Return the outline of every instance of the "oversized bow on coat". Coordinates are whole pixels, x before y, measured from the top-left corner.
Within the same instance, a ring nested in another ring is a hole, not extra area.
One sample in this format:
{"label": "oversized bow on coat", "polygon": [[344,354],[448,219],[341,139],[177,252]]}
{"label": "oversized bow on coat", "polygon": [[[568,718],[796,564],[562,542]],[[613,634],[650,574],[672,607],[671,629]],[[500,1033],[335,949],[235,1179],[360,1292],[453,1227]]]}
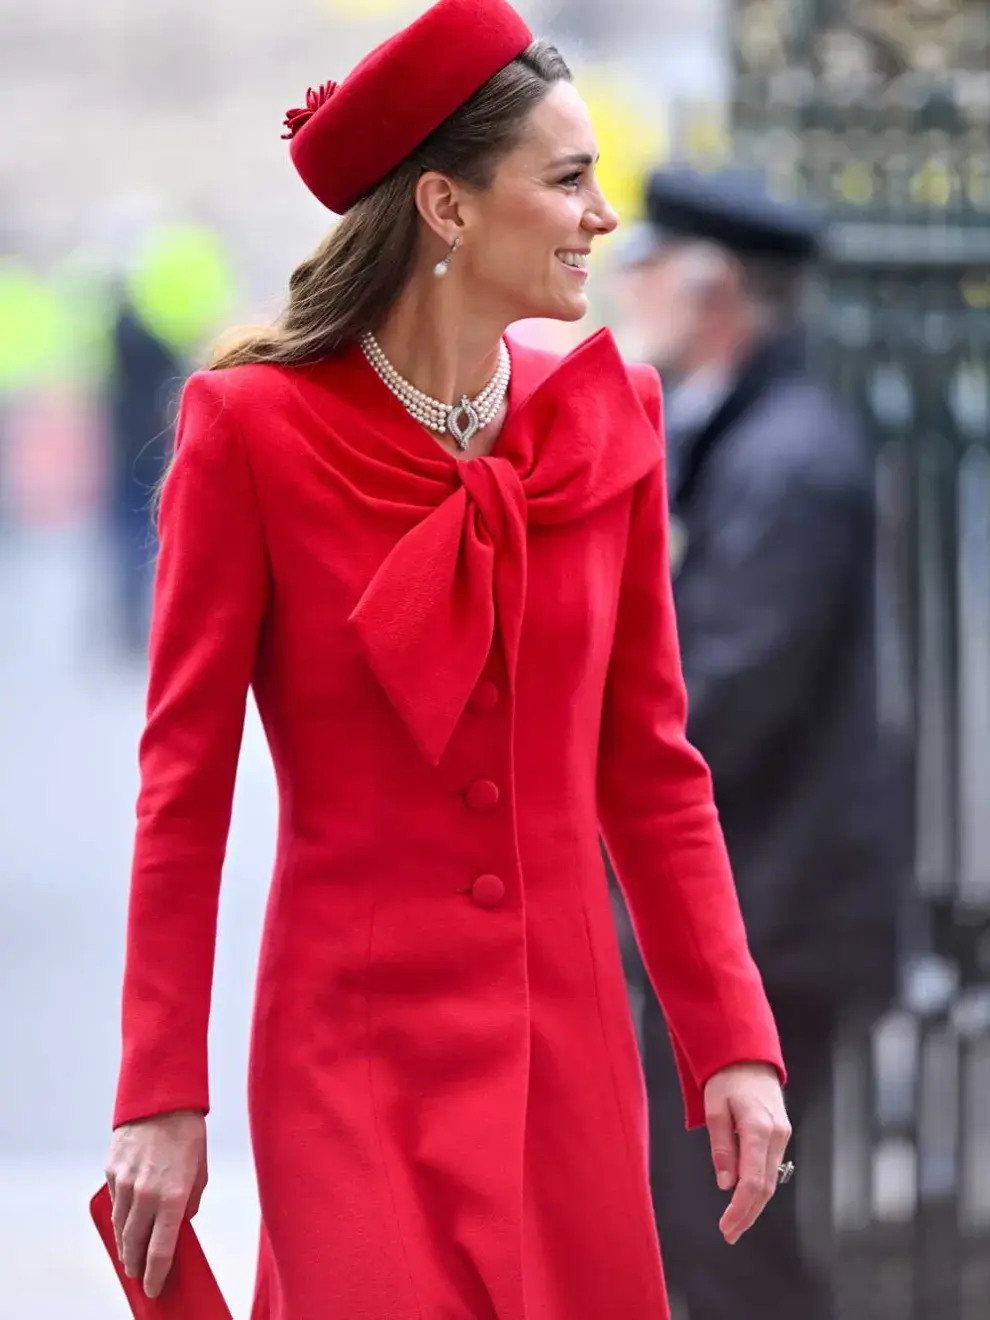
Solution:
{"label": "oversized bow on coat", "polygon": [[436,481],[437,506],[400,539],[375,574],[351,616],[369,664],[424,755],[438,765],[483,670],[498,625],[505,644],[510,682],[514,682],[519,640],[526,598],[527,526],[556,525],[579,519],[633,486],[659,462],[659,391],[655,372],[633,368],[639,388],[635,388],[609,331],[601,330],[564,359],[509,415],[494,455],[456,464],[459,481],[452,494],[448,482]]}

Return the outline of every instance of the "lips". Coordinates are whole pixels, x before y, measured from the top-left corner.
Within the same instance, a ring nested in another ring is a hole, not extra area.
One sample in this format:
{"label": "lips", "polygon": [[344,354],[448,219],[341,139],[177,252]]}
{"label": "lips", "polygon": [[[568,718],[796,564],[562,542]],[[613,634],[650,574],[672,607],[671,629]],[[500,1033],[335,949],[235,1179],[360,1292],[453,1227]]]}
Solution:
{"label": "lips", "polygon": [[569,269],[580,272],[587,273],[588,269],[589,252],[585,250],[559,250],[556,254],[558,260]]}

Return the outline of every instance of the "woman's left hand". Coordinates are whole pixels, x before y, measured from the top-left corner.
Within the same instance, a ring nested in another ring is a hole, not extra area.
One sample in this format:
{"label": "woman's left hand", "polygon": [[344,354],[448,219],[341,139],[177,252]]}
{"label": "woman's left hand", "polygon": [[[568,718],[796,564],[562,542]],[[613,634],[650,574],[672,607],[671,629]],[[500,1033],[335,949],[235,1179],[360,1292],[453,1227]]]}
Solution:
{"label": "woman's left hand", "polygon": [[753,1225],[777,1189],[779,1171],[791,1134],[778,1072],[769,1064],[743,1063],[729,1066],[712,1076],[705,1087],[705,1110],[714,1163],[719,1185],[723,1190],[736,1189],[731,1202],[720,1222],[720,1231],[731,1246]]}

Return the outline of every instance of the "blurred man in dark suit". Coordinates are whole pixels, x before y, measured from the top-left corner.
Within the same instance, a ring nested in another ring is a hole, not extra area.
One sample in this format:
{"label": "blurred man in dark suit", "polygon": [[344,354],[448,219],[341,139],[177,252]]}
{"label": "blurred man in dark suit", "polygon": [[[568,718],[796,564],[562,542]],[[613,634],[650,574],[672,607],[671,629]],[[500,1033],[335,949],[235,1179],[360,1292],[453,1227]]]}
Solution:
{"label": "blurred man in dark suit", "polygon": [[[848,1013],[885,1006],[893,992],[898,878],[892,763],[883,747],[876,713],[873,615],[874,507],[872,449],[855,421],[811,367],[801,317],[803,282],[819,246],[816,225],[806,212],[772,202],[752,176],[671,168],[655,172],[649,183],[649,225],[634,236],[624,264],[638,310],[640,350],[656,364],[665,382],[672,567],[689,707],[689,736],[708,761],[753,950],[777,1016],[790,1075],[787,1101],[797,1137],[810,1105],[828,1086],[835,1031]],[[679,1134],[670,1117],[680,1104],[678,1084],[661,1013],[648,993],[642,1026],[651,1118],[653,1191],[671,1285],[686,1300],[690,1320],[830,1320],[829,1288],[801,1249],[793,1185],[780,1190],[754,1231],[731,1249],[717,1231],[727,1196],[719,1190],[700,1134]]]}
{"label": "blurred man in dark suit", "polygon": [[111,369],[107,389],[109,456],[109,521],[116,576],[117,633],[123,652],[143,660],[147,643],[156,550],[152,506],[154,493],[166,467],[171,447],[171,417],[187,367],[177,353],[144,321],[124,292],[119,293],[111,335]]}

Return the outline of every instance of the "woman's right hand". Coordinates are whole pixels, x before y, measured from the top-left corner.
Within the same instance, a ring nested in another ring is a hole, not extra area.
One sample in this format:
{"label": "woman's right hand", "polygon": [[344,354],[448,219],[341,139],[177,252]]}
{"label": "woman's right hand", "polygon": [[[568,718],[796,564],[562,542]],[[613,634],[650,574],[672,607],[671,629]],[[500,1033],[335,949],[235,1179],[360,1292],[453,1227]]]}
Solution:
{"label": "woman's right hand", "polygon": [[129,1277],[142,1277],[146,1295],[155,1299],[161,1293],[171,1266],[182,1221],[196,1214],[207,1180],[206,1122],[203,1112],[187,1110],[168,1113],[120,1126],[114,1133],[107,1162],[106,1177],[113,1205],[113,1224],[118,1254]]}

